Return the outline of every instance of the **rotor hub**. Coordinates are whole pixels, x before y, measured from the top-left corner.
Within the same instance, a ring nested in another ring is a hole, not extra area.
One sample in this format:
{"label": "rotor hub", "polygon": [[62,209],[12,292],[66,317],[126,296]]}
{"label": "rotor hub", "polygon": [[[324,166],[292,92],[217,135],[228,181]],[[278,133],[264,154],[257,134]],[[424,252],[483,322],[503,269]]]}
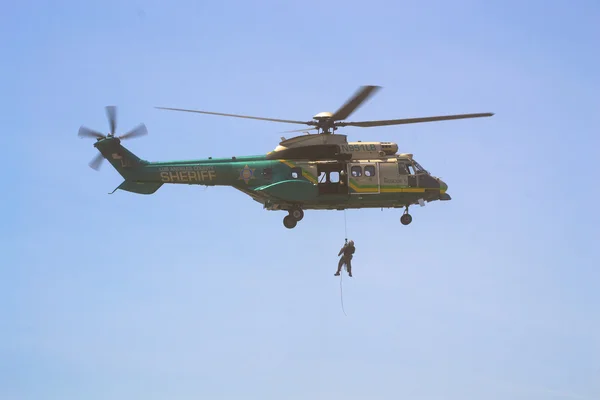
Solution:
{"label": "rotor hub", "polygon": [[321,112],[312,117],[315,122],[311,123],[313,124],[317,130],[321,130],[320,134],[328,134],[333,133],[330,131],[335,131],[337,128],[335,124],[334,114],[330,112]]}
{"label": "rotor hub", "polygon": [[329,112],[321,112],[317,114],[312,118],[318,121],[324,120],[328,120],[332,119],[333,115],[333,113]]}

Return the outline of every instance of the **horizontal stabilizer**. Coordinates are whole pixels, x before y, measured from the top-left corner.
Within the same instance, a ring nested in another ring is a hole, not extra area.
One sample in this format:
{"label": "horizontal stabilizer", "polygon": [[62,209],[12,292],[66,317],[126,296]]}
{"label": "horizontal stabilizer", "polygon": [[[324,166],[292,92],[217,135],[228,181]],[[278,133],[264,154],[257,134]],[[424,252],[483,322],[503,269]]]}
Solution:
{"label": "horizontal stabilizer", "polygon": [[163,184],[162,182],[140,182],[125,180],[114,190],[111,194],[118,190],[118,189],[134,193],[141,194],[145,194],[147,195],[155,193]]}

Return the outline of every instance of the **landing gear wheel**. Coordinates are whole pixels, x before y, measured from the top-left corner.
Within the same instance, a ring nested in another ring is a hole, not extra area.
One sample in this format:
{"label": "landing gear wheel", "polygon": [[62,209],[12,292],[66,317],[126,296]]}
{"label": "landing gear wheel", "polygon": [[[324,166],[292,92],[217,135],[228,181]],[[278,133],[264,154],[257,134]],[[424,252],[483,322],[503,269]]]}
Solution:
{"label": "landing gear wheel", "polygon": [[283,222],[284,226],[289,229],[290,229],[294,228],[297,224],[297,220],[291,215],[288,215],[284,217]]}
{"label": "landing gear wheel", "polygon": [[406,213],[401,216],[400,220],[403,225],[409,225],[412,221],[412,217],[410,214]]}
{"label": "landing gear wheel", "polygon": [[289,215],[297,221],[301,221],[303,219],[304,215],[304,211],[300,208],[295,208],[289,211]]}

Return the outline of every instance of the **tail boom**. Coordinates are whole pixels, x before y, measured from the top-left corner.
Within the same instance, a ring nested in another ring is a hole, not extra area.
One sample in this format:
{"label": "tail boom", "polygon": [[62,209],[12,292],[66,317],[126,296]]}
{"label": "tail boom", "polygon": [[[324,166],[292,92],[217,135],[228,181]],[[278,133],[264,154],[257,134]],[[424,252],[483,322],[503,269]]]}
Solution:
{"label": "tail boom", "polygon": [[227,158],[161,162],[149,162],[140,158],[121,145],[118,138],[111,137],[99,140],[94,145],[125,180],[117,189],[143,194],[151,194],[155,192],[165,183],[211,186],[251,186],[262,185],[270,181],[270,176],[264,172],[269,170],[273,162],[262,156],[252,156]]}

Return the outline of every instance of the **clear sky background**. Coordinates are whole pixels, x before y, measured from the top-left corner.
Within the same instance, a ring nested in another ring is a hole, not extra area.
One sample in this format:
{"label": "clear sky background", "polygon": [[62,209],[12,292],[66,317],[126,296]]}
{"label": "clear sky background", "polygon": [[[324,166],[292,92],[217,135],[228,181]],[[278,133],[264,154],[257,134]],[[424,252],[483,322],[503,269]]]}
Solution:
{"label": "clear sky background", "polygon": [[[6,1],[0,14],[0,102],[4,174],[2,202],[0,306],[0,400],[85,399],[402,399],[488,400],[600,399],[599,235],[597,165],[600,96],[600,4],[596,1],[435,1],[423,2],[127,1]],[[342,131],[352,140],[392,141],[448,184],[453,201],[412,208],[413,224],[404,227],[399,221],[402,210],[353,210],[347,212],[348,235],[355,240],[354,277],[342,280],[346,317],[340,306],[340,279],[333,276],[344,239],[344,212],[309,212],[293,231],[282,227],[282,212],[270,212],[234,189],[166,185],[151,197],[120,192],[107,196],[123,180],[106,162],[99,173],[86,166],[96,153],[92,141],[76,137],[81,124],[107,132],[104,105],[118,105],[118,129],[121,133],[144,121],[150,135],[125,146],[148,161],[259,154],[273,150],[283,132],[294,125],[155,110],[155,106],[198,108],[215,111],[307,120],[320,111],[334,111],[362,84],[382,85],[383,89],[352,116],[351,120],[400,118],[454,113],[495,112],[491,118]]]}

